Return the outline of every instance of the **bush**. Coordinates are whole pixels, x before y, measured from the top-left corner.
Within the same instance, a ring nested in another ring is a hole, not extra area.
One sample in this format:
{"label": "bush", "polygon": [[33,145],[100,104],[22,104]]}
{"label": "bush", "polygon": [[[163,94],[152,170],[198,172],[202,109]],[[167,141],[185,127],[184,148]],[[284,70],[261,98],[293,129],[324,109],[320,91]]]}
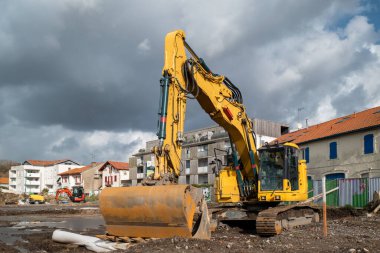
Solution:
{"label": "bush", "polygon": [[41,193],[43,195],[48,195],[49,191],[49,189],[48,188],[44,188]]}
{"label": "bush", "polygon": [[86,196],[85,198],[86,202],[91,202],[98,201],[99,197],[99,195],[94,194],[90,196]]}

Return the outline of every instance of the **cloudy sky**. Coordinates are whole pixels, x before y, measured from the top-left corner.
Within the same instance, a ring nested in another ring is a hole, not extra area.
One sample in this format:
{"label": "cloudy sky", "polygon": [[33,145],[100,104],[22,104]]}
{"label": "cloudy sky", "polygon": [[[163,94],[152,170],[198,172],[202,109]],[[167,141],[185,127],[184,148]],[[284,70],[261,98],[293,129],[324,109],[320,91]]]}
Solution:
{"label": "cloudy sky", "polygon": [[[185,30],[188,42],[207,63],[214,72],[228,76],[241,89],[249,116],[296,125],[298,108],[304,108],[300,113],[301,120],[307,118],[312,124],[380,105],[380,1],[339,0],[307,1],[288,0],[256,1],[204,1],[200,0],[188,1],[141,0],[129,1],[63,0],[59,1],[43,0],[38,1],[4,0],[0,2],[0,158],[22,161],[29,159],[55,159],[68,158],[85,163],[92,161],[116,160],[127,161],[129,156],[143,146],[145,141],[155,138],[160,75],[163,62],[163,47],[164,37],[167,32],[177,29]],[[188,105],[186,129],[195,129],[213,124],[192,100]]]}

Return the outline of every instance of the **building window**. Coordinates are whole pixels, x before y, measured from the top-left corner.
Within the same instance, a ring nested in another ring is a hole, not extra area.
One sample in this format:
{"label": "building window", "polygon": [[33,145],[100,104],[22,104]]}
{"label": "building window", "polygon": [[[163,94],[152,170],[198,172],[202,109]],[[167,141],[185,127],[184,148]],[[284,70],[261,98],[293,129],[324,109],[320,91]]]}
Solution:
{"label": "building window", "polygon": [[198,152],[198,156],[201,157],[207,156],[208,154],[208,146],[206,145],[202,145],[197,147]]}
{"label": "building window", "polygon": [[364,136],[364,154],[369,154],[374,153],[374,135],[372,134],[368,134]]}
{"label": "building window", "polygon": [[208,165],[208,159],[206,158],[201,158],[203,159],[198,159],[198,167],[207,167]]}
{"label": "building window", "polygon": [[114,182],[117,182],[117,176],[115,174],[114,178]]}
{"label": "building window", "polygon": [[330,154],[329,158],[332,159],[336,159],[337,157],[337,143],[335,142],[331,142],[330,145]]}
{"label": "building window", "polygon": [[190,160],[186,160],[186,169],[189,169],[190,167]]}
{"label": "building window", "polygon": [[334,173],[326,175],[326,180],[332,180],[343,179],[345,178],[345,174],[343,173]]}
{"label": "building window", "polygon": [[309,147],[306,147],[304,151],[305,153],[304,158],[306,161],[306,163],[309,163]]}
{"label": "building window", "polygon": [[363,173],[361,174],[361,178],[369,178],[369,173],[367,172],[368,173]]}
{"label": "building window", "polygon": [[206,174],[202,174],[204,175],[198,175],[198,184],[202,185],[204,184],[208,184],[208,175]]}
{"label": "building window", "polygon": [[202,146],[198,146],[198,152],[208,151],[206,150],[208,150],[208,146],[206,145],[200,145]]}
{"label": "building window", "polygon": [[224,149],[227,151],[229,151],[231,147],[231,143],[228,139],[228,141],[225,141],[224,144]]}

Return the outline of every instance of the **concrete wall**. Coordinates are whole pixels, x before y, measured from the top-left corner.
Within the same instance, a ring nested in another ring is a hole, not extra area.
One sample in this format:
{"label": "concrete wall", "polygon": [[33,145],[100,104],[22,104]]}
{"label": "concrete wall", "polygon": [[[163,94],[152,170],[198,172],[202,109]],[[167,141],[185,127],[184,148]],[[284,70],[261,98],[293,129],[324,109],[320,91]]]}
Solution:
{"label": "concrete wall", "polygon": [[[355,178],[364,176],[367,172],[370,177],[380,177],[380,152],[379,154],[380,146],[380,129],[372,130],[342,135],[334,138],[330,138],[303,144],[300,145],[300,148],[304,149],[309,146],[309,163],[307,164],[308,170],[308,175],[317,180],[322,178],[325,175],[335,173],[344,173],[346,178]],[[364,154],[364,136],[368,134],[374,134],[374,153],[370,154]],[[335,141],[337,144],[337,159],[329,159],[330,143]]]}
{"label": "concrete wall", "polygon": [[103,165],[104,164],[100,164],[98,165],[93,167],[87,170],[82,172],[82,176],[83,186],[86,194],[92,195],[93,194],[98,194],[100,189],[102,185],[102,179],[101,174],[99,170]]}

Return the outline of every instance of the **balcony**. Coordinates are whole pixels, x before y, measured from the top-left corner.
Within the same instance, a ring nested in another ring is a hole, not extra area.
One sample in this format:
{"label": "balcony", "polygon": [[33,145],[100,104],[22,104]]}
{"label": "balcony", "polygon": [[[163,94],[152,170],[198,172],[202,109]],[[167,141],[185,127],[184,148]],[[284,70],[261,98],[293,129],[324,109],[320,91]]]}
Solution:
{"label": "balcony", "polygon": [[12,185],[16,185],[16,181],[12,181],[8,184]]}
{"label": "balcony", "polygon": [[189,175],[190,173],[190,168],[186,168],[185,171],[186,175]]}
{"label": "balcony", "polygon": [[40,184],[40,182],[38,181],[28,181],[28,179],[25,183],[25,185],[30,185],[39,186]]}
{"label": "balcony", "polygon": [[198,154],[197,152],[198,157],[204,157],[208,156],[208,151],[206,150],[201,150],[203,151],[198,151]]}
{"label": "balcony", "polygon": [[137,173],[137,179],[143,179],[144,177],[144,173]]}
{"label": "balcony", "polygon": [[198,174],[207,174],[208,172],[208,166],[201,166],[203,167],[198,167]]}
{"label": "balcony", "polygon": [[16,178],[16,172],[12,172],[12,170],[9,174],[10,178]]}
{"label": "balcony", "polygon": [[39,178],[40,177],[40,173],[26,173],[26,177],[35,178]]}

